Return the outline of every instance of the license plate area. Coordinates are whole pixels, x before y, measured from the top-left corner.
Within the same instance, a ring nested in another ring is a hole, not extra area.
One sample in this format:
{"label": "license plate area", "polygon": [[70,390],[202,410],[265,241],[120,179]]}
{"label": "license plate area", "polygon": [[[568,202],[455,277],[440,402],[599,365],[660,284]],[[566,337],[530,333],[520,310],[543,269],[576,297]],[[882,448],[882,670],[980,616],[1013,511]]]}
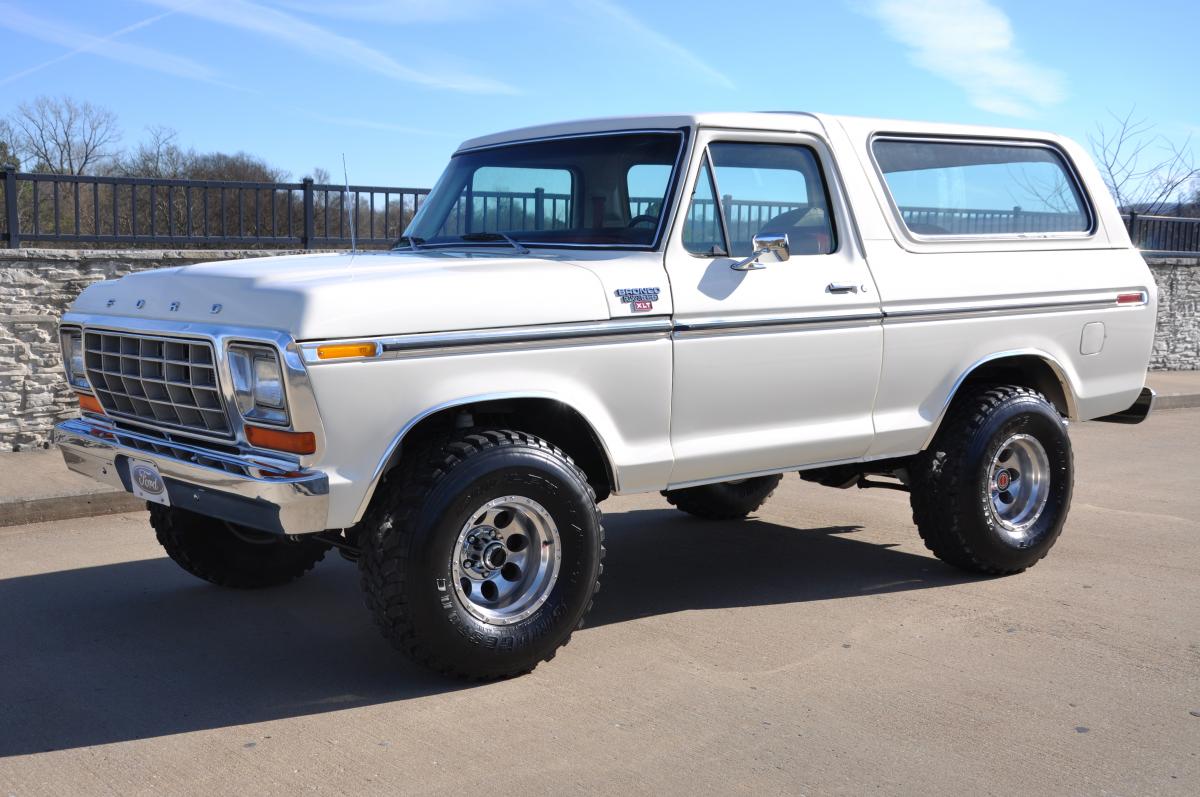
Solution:
{"label": "license plate area", "polygon": [[133,495],[144,500],[170,507],[170,501],[165,483],[156,465],[152,462],[130,458],[128,462],[130,487]]}

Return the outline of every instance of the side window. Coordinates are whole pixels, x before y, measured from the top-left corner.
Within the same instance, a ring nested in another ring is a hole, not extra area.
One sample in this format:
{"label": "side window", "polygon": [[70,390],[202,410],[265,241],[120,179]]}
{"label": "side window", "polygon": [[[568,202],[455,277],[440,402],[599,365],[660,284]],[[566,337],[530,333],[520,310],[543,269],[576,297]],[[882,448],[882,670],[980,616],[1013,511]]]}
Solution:
{"label": "side window", "polygon": [[503,232],[529,230],[548,230],[570,227],[572,218],[573,178],[571,171],[554,169],[501,167],[485,166],[474,171],[469,187],[465,187],[447,217],[438,235],[458,235],[475,232]]}
{"label": "side window", "polygon": [[683,233],[683,245],[688,252],[698,255],[719,256],[728,254],[718,214],[718,210],[711,172],[706,161],[699,171],[685,222]]}
{"label": "side window", "polygon": [[709,149],[715,172],[715,181],[726,222],[732,256],[745,257],[753,252],[752,239],[760,233],[788,234],[791,253],[797,255],[831,253],[837,244],[828,206],[826,189],[816,156],[810,148],[798,145],[721,142],[712,144]]}
{"label": "side window", "polygon": [[1086,205],[1062,157],[1050,146],[879,139],[871,145],[896,209],[910,232],[920,236],[993,235],[1086,232],[1091,228]]}

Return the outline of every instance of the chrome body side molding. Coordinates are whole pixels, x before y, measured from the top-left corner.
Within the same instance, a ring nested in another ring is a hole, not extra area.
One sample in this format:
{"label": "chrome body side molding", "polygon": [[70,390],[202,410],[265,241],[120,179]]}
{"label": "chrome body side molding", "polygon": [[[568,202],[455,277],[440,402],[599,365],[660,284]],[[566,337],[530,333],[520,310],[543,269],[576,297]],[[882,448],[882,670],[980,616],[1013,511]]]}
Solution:
{"label": "chrome body side molding", "polygon": [[[1141,304],[1117,303],[1117,292],[1106,292],[1102,297],[1006,304],[968,305],[844,314],[755,318],[706,318],[680,322],[664,316],[607,320],[536,326],[521,326],[359,338],[304,341],[298,344],[304,361],[308,366],[339,362],[388,359],[454,352],[469,353],[492,349],[501,350],[649,340],[668,336],[678,338],[726,333],[775,333],[806,329],[881,323],[887,324],[1050,312],[1066,312],[1145,304],[1147,294],[1143,289]],[[321,346],[367,342],[375,345],[375,354],[322,360],[317,353]]]}
{"label": "chrome body side molding", "polygon": [[1067,312],[1105,309],[1119,306],[1124,307],[1144,306],[1148,300],[1148,293],[1143,289],[1136,289],[1141,296],[1140,302],[1119,302],[1120,291],[1106,292],[1093,298],[1071,298],[1058,301],[1038,301],[1002,304],[972,305],[889,310],[883,312],[888,323],[945,320],[968,318],[1019,315],[1053,312]]}
{"label": "chrome body side molding", "polygon": [[362,339],[344,342],[363,342],[376,344],[379,355],[335,360],[320,360],[318,348],[335,341],[307,341],[299,344],[305,362],[311,365],[352,360],[394,359],[450,350],[463,353],[489,349],[532,348],[549,345],[558,346],[649,340],[667,336],[674,326],[668,317],[654,317],[573,323],[412,334]]}

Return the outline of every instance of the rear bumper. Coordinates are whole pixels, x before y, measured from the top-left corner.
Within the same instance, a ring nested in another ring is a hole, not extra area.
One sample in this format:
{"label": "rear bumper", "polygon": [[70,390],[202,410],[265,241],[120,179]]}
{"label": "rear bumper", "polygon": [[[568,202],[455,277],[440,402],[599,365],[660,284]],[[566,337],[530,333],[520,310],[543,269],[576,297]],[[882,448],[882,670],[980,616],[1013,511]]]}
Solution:
{"label": "rear bumper", "polygon": [[271,463],[258,459],[225,453],[120,429],[102,422],[80,417],[57,424],[53,437],[71,470],[131,492],[130,459],[153,462],[163,477],[172,506],[281,535],[325,531],[328,512],[328,477],[317,471],[288,471],[288,463]]}
{"label": "rear bumper", "polygon": [[1123,411],[1095,419],[1099,421],[1128,424],[1138,424],[1145,420],[1152,411],[1157,398],[1155,391],[1149,387],[1143,387],[1141,392],[1134,404]]}

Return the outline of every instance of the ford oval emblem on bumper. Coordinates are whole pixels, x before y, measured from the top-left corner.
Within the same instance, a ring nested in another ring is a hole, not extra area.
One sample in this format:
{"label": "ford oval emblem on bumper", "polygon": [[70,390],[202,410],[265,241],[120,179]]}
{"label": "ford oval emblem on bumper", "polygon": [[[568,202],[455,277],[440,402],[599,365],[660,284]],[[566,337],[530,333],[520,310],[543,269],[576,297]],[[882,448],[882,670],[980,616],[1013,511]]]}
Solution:
{"label": "ford oval emblem on bumper", "polygon": [[142,491],[155,495],[161,495],[165,490],[165,486],[159,475],[152,469],[143,465],[135,465],[132,470],[132,477]]}

